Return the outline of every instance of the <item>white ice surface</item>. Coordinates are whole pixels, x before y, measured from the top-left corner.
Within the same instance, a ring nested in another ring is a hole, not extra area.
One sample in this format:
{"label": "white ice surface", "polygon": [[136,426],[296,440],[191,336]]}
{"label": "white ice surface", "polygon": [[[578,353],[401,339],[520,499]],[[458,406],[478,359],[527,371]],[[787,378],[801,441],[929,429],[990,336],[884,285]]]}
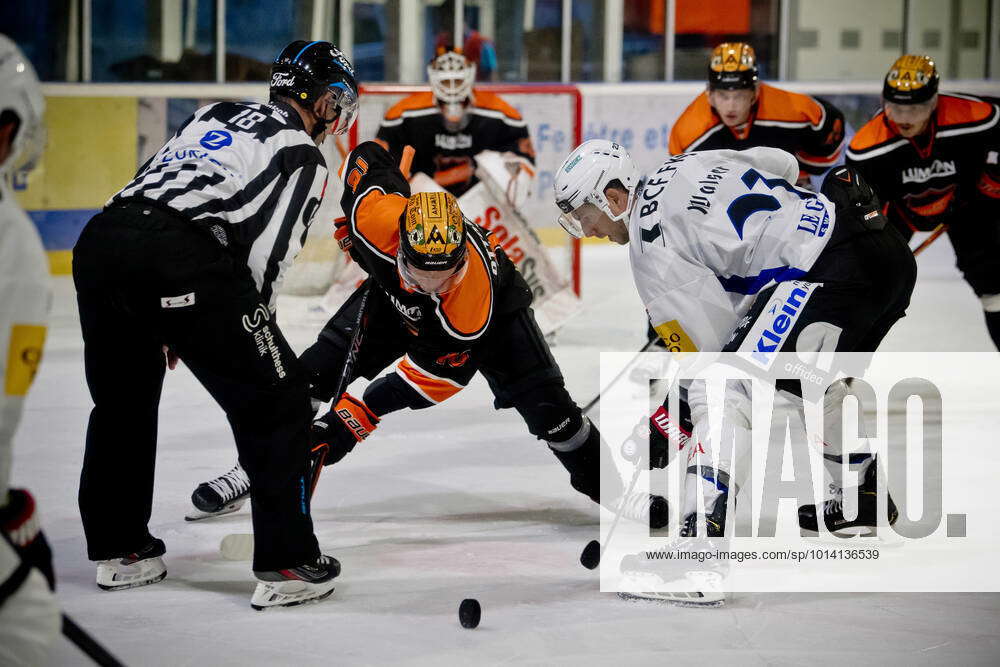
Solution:
{"label": "white ice surface", "polygon": [[[567,475],[542,444],[532,439],[513,411],[494,412],[486,384],[479,380],[440,408],[390,415],[373,438],[324,475],[312,505],[319,543],[344,565],[338,588],[329,602],[300,608],[257,613],[248,608],[252,586],[248,563],[223,562],[216,551],[223,534],[250,530],[248,508],[224,518],[190,525],[183,520],[193,486],[228,469],[236,454],[222,412],[184,368],[168,374],[163,392],[154,508],[150,529],[167,543],[168,578],[158,585],[111,594],[95,588],[93,563],[88,562],[75,499],[90,401],[83,377],[81,341],[71,281],[59,278],[47,350],[16,442],[14,482],[35,492],[54,552],[61,600],[67,612],[130,665],[141,665],[556,664],[1000,664],[1000,594],[741,594],[720,610],[696,610],[624,601],[598,591],[598,575],[579,566],[579,551],[598,531],[597,509],[569,487]],[[625,249],[590,245],[584,249],[585,313],[566,326],[555,349],[571,392],[581,405],[598,390],[598,350],[635,350],[642,343],[643,315],[628,273]],[[942,239],[921,257],[921,275],[909,316],[892,331],[883,350],[992,350],[977,300],[952,267],[951,247]],[[467,596],[481,600],[483,623],[473,632],[457,624],[458,603]],[[62,640],[54,650],[53,664],[86,664],[74,647]],[[308,344],[316,329],[305,325],[285,329],[297,347]]]}

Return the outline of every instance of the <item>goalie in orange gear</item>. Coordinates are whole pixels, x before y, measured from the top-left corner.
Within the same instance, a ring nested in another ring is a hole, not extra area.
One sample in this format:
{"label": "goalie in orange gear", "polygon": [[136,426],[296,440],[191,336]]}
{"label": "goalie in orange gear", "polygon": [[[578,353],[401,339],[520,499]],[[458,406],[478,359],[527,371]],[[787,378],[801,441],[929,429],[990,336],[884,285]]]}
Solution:
{"label": "goalie in orange gear", "polygon": [[477,67],[459,51],[442,49],[426,68],[431,90],[410,95],[388,109],[376,136],[397,156],[404,145],[412,145],[416,150],[413,172],[423,172],[452,194],[460,196],[476,183],[474,156],[485,150],[516,154],[520,158],[518,164],[532,175],[535,156],[526,123],[518,111],[495,93],[473,89]]}
{"label": "goalie in orange gear", "polygon": [[929,56],[909,54],[898,58],[888,71],[883,84],[883,109],[855,133],[847,152],[847,161],[870,183],[885,206],[886,216],[907,239],[915,232],[946,228],[964,278],[982,302],[987,327],[994,344],[1000,349],[1000,156],[1000,99],[953,93],[938,93],[940,74]]}

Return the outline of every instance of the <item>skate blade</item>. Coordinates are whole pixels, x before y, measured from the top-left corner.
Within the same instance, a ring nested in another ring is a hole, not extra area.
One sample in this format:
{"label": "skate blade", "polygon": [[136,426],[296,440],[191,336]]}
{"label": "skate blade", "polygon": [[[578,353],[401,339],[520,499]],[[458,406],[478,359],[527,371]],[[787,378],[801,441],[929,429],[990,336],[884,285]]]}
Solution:
{"label": "skate blade", "polygon": [[699,602],[697,598],[686,599],[682,598],[664,597],[668,594],[650,593],[640,593],[618,592],[617,594],[622,600],[661,603],[666,603],[676,607],[699,608],[715,608],[725,606],[725,598],[720,599],[716,598],[707,599]]}
{"label": "skate blade", "polygon": [[194,507],[189,514],[185,515],[185,520],[189,522],[193,522],[211,518],[219,517],[233,513],[239,510],[243,505],[245,501],[241,501],[228,504],[216,512],[204,512]]}
{"label": "skate blade", "polygon": [[[307,590],[298,593],[288,594],[275,590],[271,590],[267,595],[270,599],[265,603],[258,603],[251,600],[251,606],[254,610],[261,611],[272,609],[292,607],[307,604],[319,602],[331,596],[335,589],[332,584],[328,590],[317,593],[313,593]],[[252,598],[256,599],[259,597],[257,591]],[[257,588],[264,584],[260,583]]]}
{"label": "skate blade", "polygon": [[859,526],[853,528],[822,533],[806,529],[800,529],[800,536],[808,542],[841,546],[849,545],[860,546],[861,542],[855,542],[853,538],[864,538],[871,541],[879,546],[892,547],[900,547],[906,542],[889,526],[881,526],[877,532],[870,526]]}
{"label": "skate blade", "polygon": [[101,590],[108,591],[116,591],[123,590],[145,586],[157,583],[165,578],[167,573],[166,568],[161,573],[154,577],[149,579],[116,585],[109,585],[98,583],[96,584]]}
{"label": "skate blade", "polygon": [[220,554],[225,560],[236,561],[244,561],[253,559],[254,549],[254,537],[252,533],[235,533],[224,536],[220,543]]}

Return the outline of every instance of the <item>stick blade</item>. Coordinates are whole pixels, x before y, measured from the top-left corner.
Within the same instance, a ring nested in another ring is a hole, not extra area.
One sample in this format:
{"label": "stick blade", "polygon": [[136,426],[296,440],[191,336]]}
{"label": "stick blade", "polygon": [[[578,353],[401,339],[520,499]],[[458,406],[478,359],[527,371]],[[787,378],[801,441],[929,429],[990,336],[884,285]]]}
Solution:
{"label": "stick blade", "polygon": [[223,537],[220,544],[220,554],[224,559],[232,561],[245,561],[253,559],[254,547],[254,537],[252,533],[233,533]]}

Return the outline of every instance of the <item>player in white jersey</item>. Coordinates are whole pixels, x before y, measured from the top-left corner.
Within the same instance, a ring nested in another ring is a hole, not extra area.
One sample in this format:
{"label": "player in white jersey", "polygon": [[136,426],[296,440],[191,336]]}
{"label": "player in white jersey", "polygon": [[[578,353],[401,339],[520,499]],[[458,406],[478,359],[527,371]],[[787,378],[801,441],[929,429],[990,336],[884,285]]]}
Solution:
{"label": "player in white jersey", "polygon": [[[629,244],[633,276],[653,327],[672,351],[757,351],[768,354],[784,351],[873,351],[891,327],[905,313],[915,278],[915,262],[900,235],[886,223],[872,190],[850,168],[835,168],[818,194],[792,186],[799,171],[795,158],[782,150],[761,147],[744,151],[718,150],[672,156],[655,171],[643,176],[623,147],[604,140],[592,140],[575,149],[558,171],[554,186],[561,224],[574,236],[606,237],[619,244]],[[718,469],[710,472],[711,452],[703,453],[700,445],[707,442],[707,400],[692,387],[678,415],[670,415],[666,399],[650,420],[651,467],[664,467],[670,458],[667,433],[678,428],[695,443],[684,497],[689,508],[697,492],[704,496],[710,536],[722,536],[733,461],[721,457]],[[818,512],[823,512],[827,529],[840,532],[877,524],[874,497],[862,492],[857,519],[846,521],[836,494],[819,511],[813,504],[800,508],[800,525],[816,530]],[[749,449],[749,397],[738,393],[726,405],[734,422],[743,425],[733,460]],[[824,456],[839,477],[842,455],[838,416],[825,422],[838,425],[824,430]],[[861,491],[874,490],[878,480],[870,454],[849,454],[863,480]],[[695,534],[694,513],[684,511],[682,534]],[[801,402],[797,383],[779,384],[778,389]],[[787,305],[786,318],[777,327],[775,314]],[[897,512],[890,500],[887,520],[894,523]],[[847,393],[846,383],[835,383],[832,390]],[[828,401],[839,411],[841,400]]]}
{"label": "player in white jersey", "polygon": [[40,528],[32,496],[24,489],[10,487],[13,438],[23,410],[23,403],[41,359],[51,297],[47,260],[36,228],[17,202],[9,181],[14,174],[32,169],[44,145],[44,101],[32,64],[9,38],[0,34],[0,380],[0,575],[0,664],[42,664],[61,627],[60,612],[50,588],[54,587],[51,553]]}

